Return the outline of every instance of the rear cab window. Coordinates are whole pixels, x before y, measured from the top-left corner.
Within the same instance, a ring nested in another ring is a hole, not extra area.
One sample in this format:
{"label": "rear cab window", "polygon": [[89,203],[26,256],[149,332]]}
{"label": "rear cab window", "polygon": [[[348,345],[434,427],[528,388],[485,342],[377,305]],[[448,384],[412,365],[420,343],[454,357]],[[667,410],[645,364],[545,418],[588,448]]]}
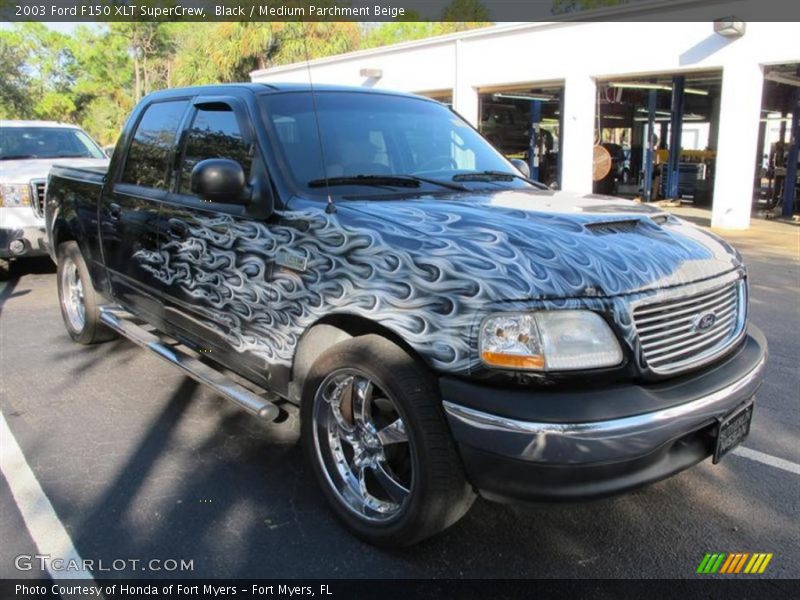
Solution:
{"label": "rear cab window", "polygon": [[200,161],[212,158],[224,158],[233,160],[240,163],[249,180],[253,159],[251,145],[246,142],[239,123],[231,106],[221,102],[199,105],[185,137],[185,147],[180,166],[180,174],[177,192],[182,195],[194,195],[191,190],[191,172]]}
{"label": "rear cab window", "polygon": [[177,133],[188,104],[187,100],[155,102],[147,107],[137,126],[128,150],[126,161],[120,182],[160,190],[167,190],[169,185],[169,164],[174,150]]}

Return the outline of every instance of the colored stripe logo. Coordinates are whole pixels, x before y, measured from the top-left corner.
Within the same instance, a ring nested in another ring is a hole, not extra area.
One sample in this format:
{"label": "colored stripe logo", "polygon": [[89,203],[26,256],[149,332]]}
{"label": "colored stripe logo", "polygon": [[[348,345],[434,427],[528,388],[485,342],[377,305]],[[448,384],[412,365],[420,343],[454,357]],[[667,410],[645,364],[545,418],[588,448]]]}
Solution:
{"label": "colored stripe logo", "polygon": [[773,553],[756,553],[738,552],[736,553],[706,553],[696,571],[697,574],[760,574],[764,573],[773,556]]}

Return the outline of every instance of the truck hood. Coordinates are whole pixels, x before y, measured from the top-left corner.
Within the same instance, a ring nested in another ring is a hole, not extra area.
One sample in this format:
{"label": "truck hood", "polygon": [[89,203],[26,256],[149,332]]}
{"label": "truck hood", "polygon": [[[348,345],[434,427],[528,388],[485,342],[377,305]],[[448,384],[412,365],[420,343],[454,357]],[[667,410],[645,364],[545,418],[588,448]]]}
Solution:
{"label": "truck hood", "polygon": [[493,289],[491,295],[498,300],[592,296],[612,296],[680,285],[710,278],[735,269],[741,265],[740,255],[722,239],[655,207],[607,196],[574,194],[559,192],[505,190],[495,193],[455,194],[451,196],[430,196],[398,201],[350,201],[346,203],[356,221],[365,226],[376,218],[408,231],[407,240],[400,234],[393,235],[392,243],[418,247],[414,251],[420,260],[448,266],[448,272],[474,278]]}
{"label": "truck hood", "polygon": [[26,184],[37,179],[46,179],[50,169],[53,165],[70,165],[82,167],[107,166],[109,163],[108,159],[80,158],[62,158],[58,159],[28,159],[0,161],[0,184]]}

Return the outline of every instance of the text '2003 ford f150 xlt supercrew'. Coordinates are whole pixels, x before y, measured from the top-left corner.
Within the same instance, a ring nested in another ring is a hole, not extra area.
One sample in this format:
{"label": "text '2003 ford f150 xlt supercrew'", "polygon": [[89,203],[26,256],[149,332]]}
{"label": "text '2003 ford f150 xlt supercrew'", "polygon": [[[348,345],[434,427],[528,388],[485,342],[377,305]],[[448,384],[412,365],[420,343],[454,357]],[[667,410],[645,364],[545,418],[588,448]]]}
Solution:
{"label": "text '2003 ford f150 xlt supercrew'", "polygon": [[748,434],[755,392],[763,376],[767,343],[757,328],[747,324],[747,276],[739,254],[721,239],[655,208],[612,198],[555,192],[525,178],[466,122],[438,102],[409,95],[349,88],[244,84],[163,91],[144,98],[127,123],[106,173],[58,166],[50,174],[47,202],[48,228],[57,260],[60,303],[67,330],[76,341],[89,344],[122,333],[262,418],[276,419],[284,406],[299,405],[301,441],[319,484],[337,516],[358,536],[380,545],[410,544],[445,528],[466,512],[477,492],[491,499],[592,499],[663,479],[712,455],[715,462]]}

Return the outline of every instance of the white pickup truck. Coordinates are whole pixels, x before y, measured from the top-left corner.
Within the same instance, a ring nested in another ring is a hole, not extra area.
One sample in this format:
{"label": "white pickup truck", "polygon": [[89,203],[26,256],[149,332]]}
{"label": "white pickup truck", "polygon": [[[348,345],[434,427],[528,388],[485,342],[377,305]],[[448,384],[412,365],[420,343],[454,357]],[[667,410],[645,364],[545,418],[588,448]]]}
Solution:
{"label": "white pickup truck", "polygon": [[85,132],[77,126],[45,121],[22,121],[0,120],[0,279],[7,274],[10,260],[47,254],[44,215],[45,186],[50,167],[56,164],[68,164],[78,166],[106,166],[109,160],[98,144]]}

